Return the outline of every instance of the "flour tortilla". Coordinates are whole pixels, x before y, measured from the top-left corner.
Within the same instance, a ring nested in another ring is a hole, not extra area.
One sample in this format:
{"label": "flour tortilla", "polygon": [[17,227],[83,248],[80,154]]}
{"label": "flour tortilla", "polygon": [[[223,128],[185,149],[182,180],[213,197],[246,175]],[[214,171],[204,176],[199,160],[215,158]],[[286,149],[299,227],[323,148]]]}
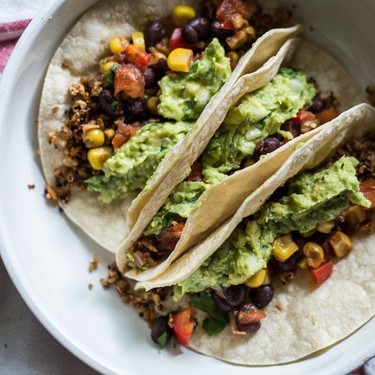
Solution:
{"label": "flour tortilla", "polygon": [[[65,120],[64,111],[70,107],[70,101],[66,91],[72,83],[77,83],[81,76],[96,75],[100,60],[108,54],[108,42],[115,36],[129,36],[133,30],[142,30],[148,20],[157,17],[162,18],[170,15],[175,6],[181,4],[197,6],[201,1],[185,0],[181,1],[173,0],[156,1],[148,0],[140,0],[135,2],[128,0],[102,0],[85,13],[65,38],[52,59],[46,75],[39,111],[39,129],[38,133],[42,165],[46,180],[53,185],[54,179],[53,170],[62,165],[62,154],[48,144],[48,132],[59,131]],[[61,205],[66,215],[89,236],[105,248],[112,252],[117,250],[126,233],[127,223],[127,213],[135,194],[109,205],[98,202],[97,194],[74,189],[69,204]],[[236,80],[243,74],[255,71],[277,52],[286,40],[302,30],[297,26],[292,28],[274,30],[259,38],[251,50],[241,60],[238,67],[232,74],[226,85],[210,102],[198,122],[201,126],[208,121],[212,122],[220,112],[220,102],[231,89]],[[175,151],[172,151],[161,169],[150,181],[145,189],[145,194],[140,196],[138,204],[128,213],[132,227],[145,203],[155,191],[159,183],[174,166]]]}
{"label": "flour tortilla", "polygon": [[[374,248],[375,234],[371,235],[352,237],[353,248],[348,256],[336,262],[332,276],[322,285],[318,287],[313,283],[308,272],[299,272],[294,280],[285,286],[277,285],[274,299],[264,310],[267,316],[262,322],[262,329],[254,335],[239,336],[232,333],[229,327],[217,336],[208,336],[202,328],[201,324],[204,314],[200,314],[198,326],[190,342],[190,347],[200,352],[232,363],[250,365],[265,365],[285,363],[297,360],[330,346],[345,338],[366,323],[375,313],[375,257]],[[361,104],[349,110],[325,126],[316,136],[295,152],[267,182],[245,200],[234,216],[198,245],[187,252],[170,266],[166,272],[152,281],[138,283],[137,287],[151,288],[176,284],[191,275],[210,256],[222,245],[244,217],[254,214],[277,188],[299,172],[318,166],[341,146],[347,142],[369,135],[375,136],[375,109],[366,104]]]}
{"label": "flour tortilla", "polygon": [[[245,198],[276,172],[293,152],[297,144],[309,139],[322,129],[322,127],[315,131],[296,138],[275,152],[270,154],[263,160],[230,176],[220,183],[209,188],[200,198],[193,213],[187,221],[181,236],[174,250],[165,261],[146,271],[131,270],[125,275],[139,281],[151,280],[164,272],[172,263],[176,259],[191,247],[195,245],[227,219],[234,214]],[[238,80],[228,95],[221,103],[221,110],[227,112],[247,91],[251,92],[269,82],[277,72],[281,64],[305,72],[308,77],[314,77],[322,91],[332,90],[341,102],[339,108],[340,113],[365,100],[361,89],[347,72],[330,56],[307,42],[293,38],[286,42],[275,57],[271,58],[264,66],[253,74],[245,75]],[[144,207],[133,227],[121,245],[117,254],[117,263],[120,269],[124,269],[127,261],[126,253],[141,235],[148,224],[157,211],[162,205],[175,185],[183,180],[189,167],[197,157],[201,154],[211,138],[222,122],[224,116],[219,122],[215,122],[201,131],[199,141],[193,130],[174,151],[178,152],[174,168],[159,185]],[[132,204],[132,208],[138,204],[139,197],[145,194],[145,189]],[[159,166],[154,177],[168,159],[169,154]],[[204,130],[208,135],[202,136]],[[131,225],[132,219],[127,224]]]}

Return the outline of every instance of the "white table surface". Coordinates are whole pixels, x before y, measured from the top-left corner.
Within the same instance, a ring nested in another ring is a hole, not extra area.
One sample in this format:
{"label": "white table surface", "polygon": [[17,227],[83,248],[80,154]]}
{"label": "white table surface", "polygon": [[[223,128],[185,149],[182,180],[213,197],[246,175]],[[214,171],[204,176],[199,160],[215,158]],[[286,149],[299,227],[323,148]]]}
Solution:
{"label": "white table surface", "polygon": [[0,375],[32,375],[36,374],[41,375],[47,374],[56,375],[61,374],[78,375],[94,375],[98,373],[90,368],[74,356],[55,340],[51,334],[46,330],[34,316],[21,297],[13,284],[3,263],[0,256]]}

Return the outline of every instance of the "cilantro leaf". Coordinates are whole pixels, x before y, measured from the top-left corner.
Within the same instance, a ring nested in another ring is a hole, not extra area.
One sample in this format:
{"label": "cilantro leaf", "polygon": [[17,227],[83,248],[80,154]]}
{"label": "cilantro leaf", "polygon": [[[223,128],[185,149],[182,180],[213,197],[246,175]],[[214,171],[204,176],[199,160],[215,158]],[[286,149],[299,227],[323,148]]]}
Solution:
{"label": "cilantro leaf", "polygon": [[209,293],[201,293],[190,296],[190,304],[198,309],[204,311],[210,316],[204,320],[203,325],[203,329],[210,335],[215,335],[221,332],[229,322],[228,316],[224,313],[218,309]]}
{"label": "cilantro leaf", "polygon": [[157,338],[158,344],[160,348],[160,349],[164,349],[167,343],[168,339],[168,337],[167,332],[165,332],[162,334]]}

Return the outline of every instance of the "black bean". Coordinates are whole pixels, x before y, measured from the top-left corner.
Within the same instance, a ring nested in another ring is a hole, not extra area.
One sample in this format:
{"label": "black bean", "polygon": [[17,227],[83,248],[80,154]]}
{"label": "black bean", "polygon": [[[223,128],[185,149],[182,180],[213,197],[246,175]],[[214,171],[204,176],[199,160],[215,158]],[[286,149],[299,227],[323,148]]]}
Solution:
{"label": "black bean", "polygon": [[267,285],[263,285],[257,288],[251,288],[249,294],[251,300],[254,305],[259,308],[262,308],[269,304],[273,298],[274,294],[274,290],[273,285],[269,284]]}
{"label": "black bean", "polygon": [[281,128],[282,130],[290,132],[294,138],[299,137],[297,136],[301,135],[300,124],[296,123],[295,123],[293,119],[286,121],[282,126]]}
{"label": "black bean", "polygon": [[272,265],[277,271],[282,272],[292,272],[296,270],[298,266],[297,264],[300,259],[301,259],[303,255],[301,250],[298,250],[293,254],[286,260],[283,262],[280,261],[275,258],[272,258],[271,263]]}
{"label": "black bean", "polygon": [[199,17],[194,19],[184,26],[182,30],[182,36],[185,41],[189,43],[194,43],[200,40],[204,40],[207,37],[210,30],[210,25],[208,19],[207,19],[203,17]]}
{"label": "black bean", "polygon": [[244,300],[245,299],[248,288],[243,284],[239,285],[236,285],[225,288],[222,289],[222,294],[226,302],[232,306],[233,307],[235,307],[241,304]]}
{"label": "black bean", "polygon": [[249,323],[249,318],[251,318],[251,313],[253,310],[257,310],[256,306],[254,304],[250,303],[243,303],[243,304],[239,306],[237,310],[235,310],[234,315],[235,323],[238,330],[244,332],[249,333],[253,333],[259,330],[260,326],[261,326],[260,320],[258,321],[250,321]]}
{"label": "black bean", "polygon": [[102,90],[99,96],[99,106],[103,112],[104,112],[110,116],[114,117],[120,115],[122,112],[122,106],[120,101],[116,98],[114,96],[111,90],[103,89],[105,90]]}
{"label": "black bean", "polygon": [[260,152],[262,155],[270,153],[281,147],[282,143],[281,141],[274,136],[270,136],[268,137],[267,137],[262,141],[260,149]]}
{"label": "black bean", "polygon": [[167,338],[166,343],[168,342],[171,336],[171,330],[168,324],[168,316],[160,316],[153,321],[151,329],[151,336],[152,340],[156,343],[159,343],[158,340],[165,332],[167,334]]}
{"label": "black bean", "polygon": [[136,121],[141,121],[147,118],[148,114],[147,103],[145,99],[143,98],[136,98],[138,99],[130,100],[124,102],[124,107],[125,121],[126,123],[130,123]]}
{"label": "black bean", "polygon": [[160,75],[164,75],[168,68],[167,60],[163,58],[159,58],[155,64],[149,65]]}
{"label": "black bean", "polygon": [[215,36],[221,40],[223,40],[233,35],[234,31],[229,29],[224,29],[219,26],[221,26],[219,21],[216,20],[216,21],[211,22],[211,23],[210,27],[213,34]]}
{"label": "black bean", "polygon": [[309,110],[314,113],[317,113],[323,110],[324,108],[324,102],[319,96],[315,96],[312,101],[312,104]]}
{"label": "black bean", "polygon": [[145,89],[154,87],[157,83],[157,78],[155,72],[152,68],[148,67],[144,70],[145,85]]}
{"label": "black bean", "polygon": [[165,34],[165,30],[163,25],[161,21],[159,20],[154,20],[149,23],[146,28],[145,33],[145,38],[146,46],[149,47],[154,46],[161,41]]}
{"label": "black bean", "polygon": [[233,310],[233,306],[232,306],[222,298],[218,296],[214,291],[212,294],[212,296],[213,300],[218,309],[223,312],[229,312]]}

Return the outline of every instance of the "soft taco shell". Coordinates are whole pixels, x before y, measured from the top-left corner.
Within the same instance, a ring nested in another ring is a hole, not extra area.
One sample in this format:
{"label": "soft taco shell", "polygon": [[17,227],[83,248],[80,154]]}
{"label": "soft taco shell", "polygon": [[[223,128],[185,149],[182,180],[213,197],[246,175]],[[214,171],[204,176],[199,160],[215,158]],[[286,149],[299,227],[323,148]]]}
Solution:
{"label": "soft taco shell", "polygon": [[[202,195],[197,203],[197,208],[187,221],[181,237],[174,250],[166,260],[153,268],[144,272],[130,271],[125,275],[139,281],[151,280],[159,275],[167,269],[171,263],[192,246],[196,244],[233,214],[247,196],[277,171],[292,153],[297,143],[307,140],[323,128],[319,128],[315,131],[293,140],[261,161],[230,176],[220,183],[211,187]],[[307,42],[291,39],[280,49],[279,53],[255,73],[241,77],[221,105],[227,111],[247,92],[253,91],[270,81],[279,69],[281,63],[289,67],[304,71],[308,77],[314,77],[322,91],[332,90],[340,100],[339,111],[343,111],[365,100],[361,89],[347,72],[330,56]],[[180,149],[179,154],[185,156],[180,158],[171,172],[159,185],[150,199],[144,207],[137,221],[117,253],[117,262],[120,269],[124,269],[126,261],[126,252],[141,235],[149,222],[166,199],[173,187],[183,180],[190,161],[194,162],[193,156],[201,154],[212,136],[222,122],[212,124],[210,131],[206,125],[207,136],[197,139],[194,135],[194,129],[173,151]],[[266,82],[260,86],[257,76],[260,76]],[[132,203],[132,207],[138,203],[139,197]],[[157,171],[163,166],[161,162]],[[222,197],[227,197],[225,203]],[[167,160],[168,154],[163,162]]]}
{"label": "soft taco shell", "polygon": [[[59,131],[65,121],[64,112],[71,105],[67,92],[69,86],[79,81],[80,77],[96,73],[99,62],[106,55],[108,42],[114,37],[121,35],[130,35],[132,31],[141,29],[149,19],[157,17],[162,18],[170,15],[174,6],[182,4],[197,5],[200,1],[186,0],[182,1],[172,0],[161,1],[141,0],[135,2],[123,0],[101,0],[82,17],[65,38],[52,59],[47,72],[43,89],[39,113],[39,128],[38,133],[42,165],[46,180],[50,183],[54,181],[54,170],[62,164],[62,153],[54,149],[48,143],[48,135],[50,131]],[[127,212],[135,194],[109,205],[99,202],[96,194],[85,191],[74,190],[69,204],[62,206],[66,215],[87,234],[106,249],[115,252],[121,241],[125,236],[127,224]],[[274,55],[288,38],[300,31],[299,27],[272,31],[258,40],[253,49],[241,61],[239,68],[233,73],[225,89],[230,91],[231,86],[244,71],[251,72],[262,66],[270,57]],[[210,114],[215,113],[220,100],[226,96],[222,93],[211,100],[206,111],[206,121]],[[141,198],[139,208],[147,201],[158,185],[154,181],[146,187],[147,194]],[[164,171],[169,172],[173,165],[166,162]],[[134,209],[129,217],[134,218],[140,213]]]}
{"label": "soft taco shell", "polygon": [[[271,303],[265,309],[267,316],[262,322],[262,329],[255,335],[240,336],[232,333],[229,327],[217,336],[208,336],[199,325],[190,342],[190,347],[202,353],[233,363],[251,365],[262,365],[283,363],[297,360],[336,343],[351,334],[375,315],[375,259],[373,247],[375,234],[367,236],[352,236],[353,249],[347,257],[335,263],[333,275],[319,288],[313,283],[309,274],[300,272],[294,280],[286,285],[276,287],[275,296]],[[369,135],[375,136],[375,110],[367,104],[361,104],[349,110],[325,126],[322,131],[293,154],[274,176],[245,200],[234,216],[197,246],[187,252],[175,262],[164,274],[149,282],[138,283],[137,287],[151,288],[176,284],[191,275],[210,256],[222,245],[243,218],[255,213],[275,190],[300,171],[318,166],[342,144]]]}

